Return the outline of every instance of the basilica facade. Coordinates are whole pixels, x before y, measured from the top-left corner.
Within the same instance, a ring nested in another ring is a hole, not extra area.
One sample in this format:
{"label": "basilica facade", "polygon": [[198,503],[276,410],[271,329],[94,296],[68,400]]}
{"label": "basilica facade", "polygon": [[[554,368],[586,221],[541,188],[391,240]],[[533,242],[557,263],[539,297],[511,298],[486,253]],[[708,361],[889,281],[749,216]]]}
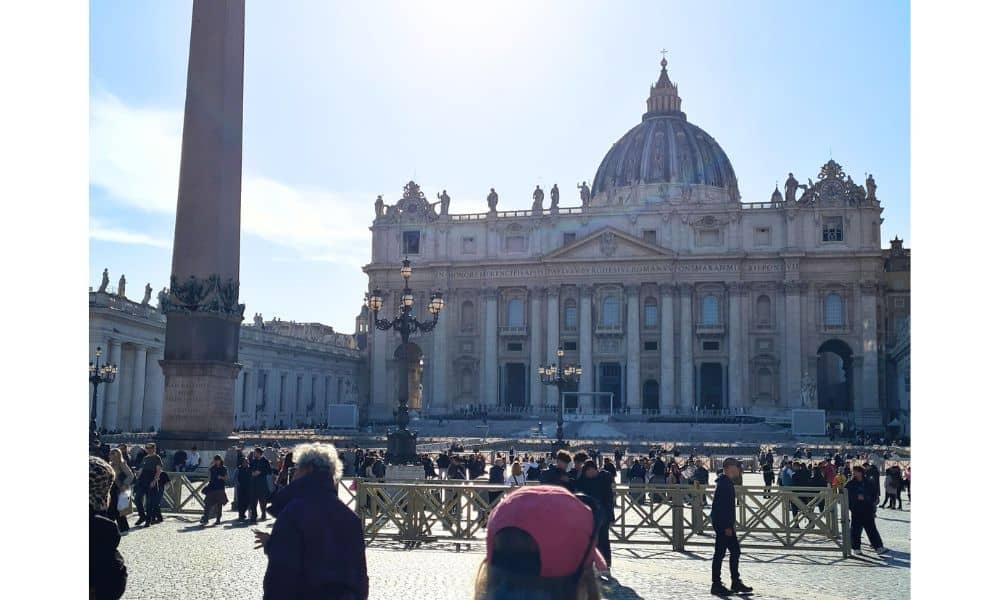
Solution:
{"label": "basilica facade", "polygon": [[881,428],[890,420],[890,398],[900,403],[885,346],[893,326],[909,316],[908,252],[898,243],[897,253],[906,257],[905,282],[887,275],[889,252],[881,247],[882,209],[873,175],[862,176],[860,185],[833,160],[818,165],[817,173],[800,183],[790,172],[783,187],[750,202],[743,201],[733,167],[717,140],[687,119],[664,59],[640,122],[612,145],[591,181],[573,185],[571,206],[560,202],[558,187],[534,191],[531,208],[502,210],[498,191],[490,189],[484,213],[451,215],[446,191],[432,203],[415,182],[409,182],[397,202],[376,201],[371,262],[365,266],[370,290],[381,289],[389,311],[400,303],[400,262],[407,257],[414,267],[410,283],[418,307],[426,306],[433,292],[443,292],[446,305],[433,332],[416,336],[405,349],[394,332],[370,331],[370,417],[388,418],[404,389],[410,389],[409,405],[432,415],[484,404],[488,410],[528,410],[557,405],[557,392],[539,382],[537,367],[554,362],[561,347],[566,362],[582,366],[580,381],[564,399],[568,409],[641,414],[685,414],[701,409],[765,415],[787,415],[792,408],[819,408],[860,428]]}

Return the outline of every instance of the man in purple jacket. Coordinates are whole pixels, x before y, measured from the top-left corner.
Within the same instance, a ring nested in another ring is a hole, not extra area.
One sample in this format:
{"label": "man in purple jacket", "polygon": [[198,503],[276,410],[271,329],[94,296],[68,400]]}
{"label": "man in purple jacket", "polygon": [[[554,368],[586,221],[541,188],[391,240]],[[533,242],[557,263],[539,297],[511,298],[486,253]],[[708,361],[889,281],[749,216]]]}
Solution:
{"label": "man in purple jacket", "polygon": [[292,482],[274,495],[269,511],[276,519],[271,534],[255,531],[257,548],[262,546],[269,560],[263,583],[264,600],[283,599],[367,600],[369,587],[361,520],[337,496],[337,483],[343,470],[335,448],[329,444],[300,444],[293,451],[297,469]]}

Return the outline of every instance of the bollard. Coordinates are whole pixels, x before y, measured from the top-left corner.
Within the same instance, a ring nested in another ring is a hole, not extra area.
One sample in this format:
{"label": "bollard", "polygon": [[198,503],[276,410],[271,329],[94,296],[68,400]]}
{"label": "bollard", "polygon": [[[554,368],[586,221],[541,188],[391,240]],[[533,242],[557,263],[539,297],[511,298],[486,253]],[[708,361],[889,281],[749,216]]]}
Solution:
{"label": "bollard", "polygon": [[703,489],[697,480],[694,484],[694,488],[697,492],[693,494],[692,503],[692,526],[695,534],[700,534],[704,533],[704,500]]}
{"label": "bollard", "polygon": [[668,492],[668,499],[671,505],[672,521],[672,547],[674,551],[684,551],[684,513],[683,496],[682,492],[676,489],[670,489]]}
{"label": "bollard", "polygon": [[843,557],[850,558],[851,555],[850,526],[848,504],[848,499],[846,490],[841,489],[838,494],[838,498],[841,515],[841,544]]}

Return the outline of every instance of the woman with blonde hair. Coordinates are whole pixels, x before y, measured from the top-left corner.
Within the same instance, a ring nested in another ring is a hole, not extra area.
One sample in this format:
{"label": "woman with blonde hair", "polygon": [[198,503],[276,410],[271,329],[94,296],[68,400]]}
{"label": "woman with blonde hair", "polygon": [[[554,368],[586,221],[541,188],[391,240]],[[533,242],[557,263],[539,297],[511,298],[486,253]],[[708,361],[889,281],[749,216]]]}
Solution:
{"label": "woman with blonde hair", "polygon": [[520,462],[516,461],[511,464],[511,475],[506,479],[506,484],[512,486],[525,486],[526,478],[522,471],[522,466]]}
{"label": "woman with blonde hair", "polygon": [[[106,514],[108,518],[117,523],[120,532],[125,532],[129,530],[129,525],[126,517],[130,514],[132,510],[129,492],[135,477],[132,470],[125,461],[120,448],[112,448],[109,455],[109,463],[115,473],[110,492],[110,500]],[[120,498],[123,493],[128,501],[123,509],[118,508]]]}
{"label": "woman with blonde hair", "polygon": [[539,485],[520,488],[506,495],[493,509],[487,527],[487,554],[475,578],[474,600],[504,600],[510,598],[529,600],[601,600],[596,571],[605,571],[607,566],[596,545],[604,517],[599,506],[588,496],[574,495],[561,486]]}

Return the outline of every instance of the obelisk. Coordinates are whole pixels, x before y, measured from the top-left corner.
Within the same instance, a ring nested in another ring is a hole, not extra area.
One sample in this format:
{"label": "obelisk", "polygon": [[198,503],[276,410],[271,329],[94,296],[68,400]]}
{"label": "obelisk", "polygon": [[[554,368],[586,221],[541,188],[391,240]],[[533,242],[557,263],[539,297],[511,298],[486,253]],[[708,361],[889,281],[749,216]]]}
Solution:
{"label": "obelisk", "polygon": [[167,320],[164,359],[160,362],[166,379],[160,436],[167,439],[218,439],[230,435],[233,428],[234,380],[239,371],[238,356],[239,331],[244,307],[238,301],[239,277],[245,0],[194,0],[193,7],[177,207],[169,294],[160,303]]}

